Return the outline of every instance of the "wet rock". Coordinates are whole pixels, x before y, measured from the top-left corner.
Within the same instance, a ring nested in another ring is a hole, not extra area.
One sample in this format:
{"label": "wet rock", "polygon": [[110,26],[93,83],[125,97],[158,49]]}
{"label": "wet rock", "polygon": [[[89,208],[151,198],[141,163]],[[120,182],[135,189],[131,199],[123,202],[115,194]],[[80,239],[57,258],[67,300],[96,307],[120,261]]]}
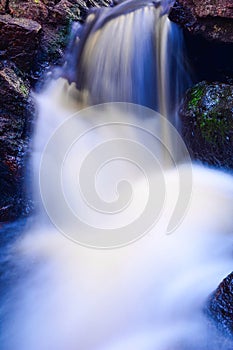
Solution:
{"label": "wet rock", "polygon": [[222,42],[233,43],[233,32],[232,28],[233,24],[233,5],[232,0],[221,0],[217,1],[213,0],[177,0],[174,5],[170,13],[170,19],[175,22],[181,25],[186,29],[193,34],[199,34],[210,40]]}
{"label": "wet rock", "polygon": [[232,336],[233,334],[233,272],[223,280],[215,291],[210,297],[207,303],[206,311],[209,316],[215,321],[217,325],[220,330],[227,333]]}
{"label": "wet rock", "polygon": [[0,139],[0,221],[6,221],[11,220],[21,215],[25,210],[26,204],[24,182],[24,173],[25,157],[27,150],[29,140],[30,124],[32,119],[32,115],[34,111],[33,104],[29,94],[30,88],[28,81],[25,80],[22,74],[14,64],[8,62],[4,65],[0,65]]}
{"label": "wet rock", "polygon": [[34,107],[30,95],[30,88],[38,86],[37,82],[49,66],[57,63],[62,59],[68,40],[71,25],[73,20],[84,21],[90,7],[97,6],[107,6],[113,2],[109,0],[10,0],[0,0],[0,222],[14,219],[28,212],[32,206],[26,195],[28,191],[25,185],[25,161],[28,155],[28,147]]}
{"label": "wet rock", "polygon": [[72,22],[75,21],[84,22],[90,8],[94,6],[107,6],[112,5],[112,0],[16,0],[0,0],[0,11],[3,15],[0,14],[0,60],[9,60],[14,62],[21,70],[26,72],[31,79],[32,84],[35,85],[37,81],[41,76],[48,65],[60,64],[67,44]]}
{"label": "wet rock", "polygon": [[112,1],[110,0],[86,0],[88,1],[80,0],[61,0],[51,9],[50,13],[50,17],[49,20],[54,21],[58,23],[63,24],[67,23],[67,21],[79,21],[83,22],[88,14],[90,8],[95,7],[107,6],[112,5]]}
{"label": "wet rock", "polygon": [[1,83],[0,88],[1,103],[1,107],[15,114],[19,114],[27,107],[30,88],[28,81],[25,81],[22,76],[23,76],[14,64],[8,62],[0,65],[0,79]]}
{"label": "wet rock", "polygon": [[202,82],[189,89],[187,92],[179,112],[182,124],[182,134],[185,142],[192,157],[205,163],[219,167],[224,167],[229,169],[233,169],[233,86],[228,84]]}
{"label": "wet rock", "polygon": [[71,1],[65,0],[61,0],[60,2],[56,4],[50,12],[50,19],[49,17],[50,22],[53,22],[64,25],[70,21],[81,21],[82,19],[82,14],[83,8],[87,13],[88,9],[88,8],[85,3],[80,5],[80,4],[69,2]]}
{"label": "wet rock", "polygon": [[40,24],[32,20],[24,18],[13,18],[9,15],[0,15],[0,59],[4,60],[10,58],[19,68],[28,72],[33,67],[34,61],[39,45],[40,36],[41,28]]}
{"label": "wet rock", "polygon": [[90,8],[94,6],[108,6],[113,4],[111,0],[74,0],[61,0],[55,2],[52,6],[48,6],[49,14],[46,22],[42,24],[42,34],[39,53],[37,57],[38,68],[34,76],[36,81],[41,75],[41,73],[44,69],[44,62],[48,62],[50,64],[63,64],[62,60],[64,56],[64,52],[69,40],[72,23],[76,21],[83,23],[86,18]]}
{"label": "wet rock", "polygon": [[19,0],[9,1],[9,12],[13,17],[18,18],[24,18],[31,19],[40,23],[44,22],[48,16],[48,10],[46,5],[40,0],[26,1]]}

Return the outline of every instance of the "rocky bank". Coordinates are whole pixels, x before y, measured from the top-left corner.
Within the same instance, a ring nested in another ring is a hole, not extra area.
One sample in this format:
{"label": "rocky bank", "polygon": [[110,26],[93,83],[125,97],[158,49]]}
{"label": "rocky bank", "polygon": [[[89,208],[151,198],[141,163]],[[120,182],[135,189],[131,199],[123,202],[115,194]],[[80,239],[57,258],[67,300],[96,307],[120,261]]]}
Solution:
{"label": "rocky bank", "polygon": [[56,0],[52,1],[46,0],[0,0],[0,7],[0,222],[12,220],[22,215],[26,215],[31,210],[32,206],[28,197],[29,189],[25,188],[25,165],[29,155],[29,143],[33,125],[33,119],[35,112],[30,92],[38,86],[37,82],[51,65],[61,62],[68,39],[71,26],[73,21],[84,22],[90,8],[97,6],[108,6],[113,2],[109,0]]}
{"label": "rocky bank", "polygon": [[191,33],[195,35],[199,34],[209,40],[213,40],[218,41],[229,43],[233,43],[233,32],[232,28],[233,24],[233,4],[232,0],[185,0],[176,0],[171,12],[170,13],[170,19],[175,22],[179,24],[184,28]]}

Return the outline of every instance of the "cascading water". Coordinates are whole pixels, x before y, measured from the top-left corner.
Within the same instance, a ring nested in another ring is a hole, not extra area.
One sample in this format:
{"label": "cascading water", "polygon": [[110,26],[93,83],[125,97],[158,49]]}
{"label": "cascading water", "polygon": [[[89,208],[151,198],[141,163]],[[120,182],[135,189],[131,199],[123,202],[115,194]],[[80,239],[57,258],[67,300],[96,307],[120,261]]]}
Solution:
{"label": "cascading water", "polygon": [[[39,215],[23,237],[12,249],[21,278],[8,295],[9,310],[5,317],[5,326],[1,342],[3,350],[193,350],[210,350],[231,349],[233,344],[221,338],[205,317],[203,310],[208,297],[218,284],[232,269],[232,225],[233,184],[231,175],[194,165],[192,197],[187,213],[177,230],[170,235],[166,235],[166,229],[181,189],[175,169],[164,170],[167,196],[163,212],[155,226],[140,240],[117,249],[92,249],[74,243],[60,234],[39,208]],[[75,43],[61,75],[68,77],[72,85],[62,79],[50,82],[48,89],[37,97],[39,116],[35,133],[33,161],[36,172],[45,146],[62,124],[66,131],[52,149],[52,154],[46,154],[47,166],[42,169],[42,179],[50,179],[46,187],[56,212],[60,205],[51,183],[57,181],[56,165],[60,160],[64,145],[71,140],[76,132],[76,125],[88,126],[91,133],[82,133],[83,139],[64,158],[64,191],[71,206],[95,227],[124,226],[127,220],[132,221],[146,207],[149,179],[158,179],[157,173],[150,164],[146,180],[139,167],[132,169],[132,164],[125,164],[126,153],[131,149],[122,140],[129,139],[131,143],[143,146],[143,152],[151,147],[150,137],[137,127],[126,130],[123,120],[128,114],[120,115],[120,128],[112,124],[105,130],[95,126],[92,114],[93,109],[89,109],[72,124],[67,124],[70,115],[87,106],[104,102],[133,102],[157,109],[174,123],[175,107],[185,84],[179,60],[174,59],[182,56],[181,45],[176,26],[169,29],[171,25],[163,13],[169,1],[164,1],[164,7],[157,6],[157,2],[143,1],[125,1],[114,8],[91,14]],[[102,179],[96,178],[96,185],[108,206],[115,200],[112,189],[118,181],[129,177],[135,194],[122,213],[104,215],[101,210],[97,213],[91,208],[75,201],[77,193],[73,190],[77,175],[76,165],[81,167],[85,157],[89,156],[96,147],[115,138],[122,141],[115,148],[124,159],[116,159],[116,164],[104,159],[103,165],[110,165]],[[156,120],[144,116],[143,125],[152,131]],[[128,104],[124,112],[141,111],[153,116],[149,109],[136,109]],[[161,140],[170,146],[172,135],[170,127]],[[101,120],[103,110],[96,108],[94,117]],[[108,103],[104,112],[119,113],[118,105],[109,111]],[[186,172],[189,165],[178,165]],[[178,48],[174,49],[174,43],[179,43]],[[63,212],[58,211],[64,222]],[[156,208],[157,199],[155,195],[154,204]],[[132,122],[131,116],[126,122]]]}
{"label": "cascading water", "polygon": [[184,91],[189,83],[189,76],[183,54],[183,39],[182,34],[178,27],[170,22],[165,11],[167,5],[173,1],[162,1],[163,7],[160,2],[150,1],[136,1],[128,0],[112,9],[107,9],[96,11],[89,15],[85,28],[77,30],[80,37],[74,36],[73,43],[67,62],[66,73],[70,82],[75,82],[80,91],[88,93],[88,104],[90,105],[108,102],[131,102],[150,107],[161,113],[175,123],[174,117],[176,108]]}

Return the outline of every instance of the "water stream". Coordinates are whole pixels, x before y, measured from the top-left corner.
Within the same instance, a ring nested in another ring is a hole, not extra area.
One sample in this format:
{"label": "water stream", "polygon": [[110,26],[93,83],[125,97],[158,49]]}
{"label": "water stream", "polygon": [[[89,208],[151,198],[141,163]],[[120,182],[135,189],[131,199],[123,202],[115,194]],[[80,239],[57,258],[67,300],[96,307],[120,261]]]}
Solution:
{"label": "water stream", "polygon": [[[77,200],[73,185],[77,179],[77,167],[82,166],[84,158],[96,147],[112,139],[127,139],[150,149],[154,147],[149,136],[137,128],[126,129],[113,126],[107,129],[91,128],[94,124],[93,115],[86,112],[72,124],[67,125],[70,116],[86,107],[111,102],[124,102],[145,105],[140,111],[147,111],[148,118],[143,119],[143,126],[152,131],[158,127],[153,112],[147,108],[157,111],[178,128],[177,106],[184,91],[190,82],[185,63],[182,35],[178,28],[169,22],[166,12],[169,1],[164,1],[161,7],[152,1],[125,1],[113,8],[93,12],[82,29],[78,28],[77,35],[73,39],[66,64],[60,71],[63,77],[49,82],[45,90],[36,96],[39,114],[33,142],[33,164],[35,175],[35,200],[37,204],[37,214],[23,234],[10,248],[9,261],[14,260],[15,268],[5,301],[5,306],[1,311],[4,317],[4,326],[1,338],[1,349],[6,350],[207,350],[232,349],[232,342],[220,336],[203,312],[207,298],[225,276],[232,271],[232,229],[233,182],[231,175],[195,164],[192,167],[192,194],[186,215],[177,229],[170,236],[165,233],[181,189],[176,169],[190,170],[190,164],[179,164],[175,167],[161,167],[166,186],[166,199],[163,210],[156,224],[140,239],[116,249],[94,249],[75,243],[60,233],[50,221],[42,204],[38,179],[41,158],[44,148],[61,124],[66,130],[59,143],[55,143],[43,176],[50,179],[46,185],[54,209],[65,222],[66,218],[53,191],[52,182],[56,182],[56,166],[64,146],[75,134],[77,126],[90,131],[67,156],[68,162],[64,168],[64,191],[73,210],[98,229],[125,225],[128,219],[131,223],[145,208],[150,189],[148,179],[157,179],[157,171],[149,164],[146,181],[143,171],[125,162],[123,158],[108,166],[96,183],[100,195],[107,206],[117,201],[116,194],[112,189],[120,179],[127,179],[135,192],[125,211],[109,215],[96,211]],[[180,143],[174,142],[170,127],[161,127],[162,141],[168,147],[178,147]],[[109,109],[109,104],[103,111],[112,114],[116,107],[117,121],[121,123],[133,121],[119,114],[118,103]],[[119,151],[126,155],[130,147],[120,143]],[[97,108],[95,118],[101,118],[102,111]],[[163,164],[161,153],[158,148],[155,153]],[[135,111],[134,107],[126,106],[130,112]],[[133,123],[138,122],[138,116],[134,116]],[[157,202],[156,195],[153,202],[156,208]]]}

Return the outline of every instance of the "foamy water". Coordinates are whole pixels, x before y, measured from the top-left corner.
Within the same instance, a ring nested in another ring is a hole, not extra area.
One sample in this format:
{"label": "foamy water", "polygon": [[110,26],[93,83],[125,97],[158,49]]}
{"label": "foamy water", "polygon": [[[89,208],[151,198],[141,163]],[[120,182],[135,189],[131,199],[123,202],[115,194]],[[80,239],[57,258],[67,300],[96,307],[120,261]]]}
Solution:
{"label": "foamy water", "polygon": [[16,305],[11,315],[12,321],[8,327],[8,335],[12,333],[6,349],[30,350],[42,349],[66,350],[81,349],[153,349],[157,350],[176,349],[208,349],[208,343],[214,348],[214,339],[207,327],[208,323],[203,314],[203,308],[209,295],[223,278],[232,270],[232,207],[233,184],[231,176],[194,165],[194,184],[192,200],[188,213],[179,229],[171,235],[165,235],[165,227],[177,190],[175,185],[172,171],[166,174],[167,178],[169,199],[166,209],[158,224],[145,237],[126,247],[108,251],[85,248],[68,240],[53,228],[38,222],[16,247],[15,258],[31,266],[31,274],[15,291],[13,300]]}

